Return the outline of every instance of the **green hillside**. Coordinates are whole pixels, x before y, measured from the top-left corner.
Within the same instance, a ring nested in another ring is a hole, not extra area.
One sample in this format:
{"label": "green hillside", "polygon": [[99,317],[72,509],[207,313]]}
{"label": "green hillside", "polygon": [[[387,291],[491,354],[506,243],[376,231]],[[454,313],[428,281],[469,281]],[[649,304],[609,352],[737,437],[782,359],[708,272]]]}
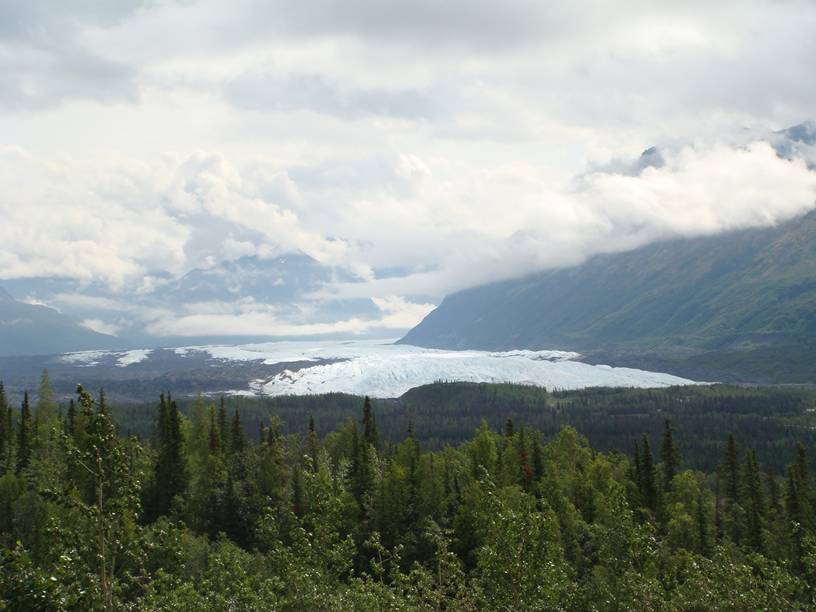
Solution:
{"label": "green hillside", "polygon": [[[671,371],[730,380],[794,382],[816,382],[816,302],[816,212],[773,228],[745,230],[706,237],[659,242],[630,252],[598,256],[578,267],[540,273],[532,276],[469,289],[447,297],[438,308],[403,338],[402,342],[431,347],[496,349],[523,348],[560,348],[580,350],[590,358],[602,358],[622,364],[649,366],[658,363]],[[774,353],[776,363],[763,363],[768,350]]]}

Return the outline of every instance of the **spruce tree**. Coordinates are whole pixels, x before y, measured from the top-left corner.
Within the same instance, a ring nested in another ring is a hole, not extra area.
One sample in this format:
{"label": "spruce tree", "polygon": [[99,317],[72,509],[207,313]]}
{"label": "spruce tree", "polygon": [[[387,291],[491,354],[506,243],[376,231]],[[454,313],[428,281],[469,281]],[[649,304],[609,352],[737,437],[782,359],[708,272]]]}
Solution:
{"label": "spruce tree", "polygon": [[0,380],[0,475],[4,472],[6,464],[6,458],[10,450],[12,433],[8,427],[8,415],[9,408],[3,383]]}
{"label": "spruce tree", "polygon": [[236,406],[234,413],[231,426],[230,437],[230,448],[232,452],[239,453],[245,448],[245,444],[246,442],[244,432],[241,423],[238,409]]}
{"label": "spruce tree", "polygon": [[801,443],[797,443],[796,472],[799,483],[800,499],[802,518],[804,526],[809,529],[813,529],[813,496],[811,487],[809,463],[805,447]]}
{"label": "spruce tree", "polygon": [[762,489],[761,478],[755,451],[748,452],[744,469],[744,489],[743,496],[746,513],[746,542],[749,547],[756,552],[763,552],[763,541],[762,534],[765,524],[765,518],[766,514],[764,496]]}
{"label": "spruce tree", "polygon": [[505,422],[504,429],[504,433],[505,437],[512,437],[514,434],[514,423],[512,418],[508,417]]}
{"label": "spruce tree", "polygon": [[208,444],[210,453],[217,453],[220,449],[221,446],[220,441],[220,437],[216,423],[216,419],[214,406],[211,405],[209,413],[209,442]]}
{"label": "spruce tree", "polygon": [[653,457],[647,437],[643,436],[643,454],[641,462],[642,476],[643,484],[641,494],[644,506],[655,512],[658,507],[658,497],[656,483],[656,476]]}
{"label": "spruce tree", "polygon": [[732,434],[729,434],[727,442],[726,453],[724,462],[725,480],[725,499],[730,504],[734,504],[739,503],[740,499],[739,464],[736,443]]}
{"label": "spruce tree", "polygon": [[225,405],[225,397],[221,395],[218,416],[218,426],[220,438],[220,445],[222,449],[228,449],[229,445],[229,434],[227,424],[227,415]]}
{"label": "spruce tree", "polygon": [[309,417],[309,431],[308,435],[310,459],[311,459],[311,468],[314,474],[318,472],[318,445],[314,419],[311,414]]}
{"label": "spruce tree", "polygon": [[75,433],[76,413],[75,403],[72,397],[69,402],[69,406],[66,417],[66,430],[69,435],[73,437]]}
{"label": "spruce tree", "polygon": [[362,423],[364,427],[364,442],[378,450],[379,447],[379,439],[375,416],[372,408],[372,404],[370,399],[367,395],[364,400]]}
{"label": "spruce tree", "polygon": [[677,449],[673,440],[671,421],[666,418],[664,426],[664,431],[661,448],[661,456],[663,476],[663,487],[664,491],[670,491],[673,479],[677,471],[678,457]]}
{"label": "spruce tree", "polygon": [[29,465],[31,458],[32,427],[31,422],[31,415],[28,392],[26,391],[22,402],[20,422],[18,428],[17,455],[16,472],[19,474]]}
{"label": "spruce tree", "polygon": [[536,432],[533,438],[533,449],[532,453],[533,469],[536,482],[538,482],[544,475],[544,468],[541,443],[540,444],[539,434]]}
{"label": "spruce tree", "polygon": [[158,455],[154,470],[155,484],[155,503],[154,512],[156,516],[166,515],[170,512],[173,500],[177,496],[184,493],[186,486],[186,477],[185,464],[183,458],[183,441],[181,433],[180,418],[176,403],[168,396],[168,401],[161,394],[158,420]]}

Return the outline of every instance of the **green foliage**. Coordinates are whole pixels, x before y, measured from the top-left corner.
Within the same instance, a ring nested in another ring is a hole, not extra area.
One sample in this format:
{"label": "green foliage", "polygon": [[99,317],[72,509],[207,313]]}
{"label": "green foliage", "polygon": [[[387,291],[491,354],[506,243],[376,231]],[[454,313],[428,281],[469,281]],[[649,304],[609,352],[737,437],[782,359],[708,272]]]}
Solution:
{"label": "green foliage", "polygon": [[[228,418],[226,409],[199,397],[182,414],[168,394],[154,408],[155,435],[151,438],[120,437],[111,415],[119,412],[115,405],[105,410],[80,386],[72,419],[55,419],[47,435],[38,429],[28,463],[0,474],[0,609],[185,610],[349,609],[438,610],[700,610],[807,609],[815,605],[816,540],[811,474],[806,448],[790,444],[785,451],[790,465],[782,489],[752,449],[741,462],[736,437],[719,432],[722,466],[711,471],[679,470],[679,448],[689,449],[682,418],[657,423],[664,429],[658,464],[651,453],[652,435],[633,435],[624,448],[636,448],[632,458],[617,452],[600,453],[576,428],[565,426],[546,436],[516,416],[500,420],[501,434],[483,420],[460,445],[428,450],[409,425],[400,439],[378,437],[388,420],[377,412],[382,404],[360,399],[355,417],[332,432],[307,415],[302,432],[287,432],[277,416],[254,425],[257,441],[245,431],[247,404]],[[546,405],[561,401],[589,411],[590,399],[633,398],[637,410],[645,396],[598,391],[594,394],[546,394]],[[525,402],[536,396],[511,387],[497,386],[495,394]],[[690,403],[718,394],[706,389]],[[647,401],[673,397],[670,390]]]}

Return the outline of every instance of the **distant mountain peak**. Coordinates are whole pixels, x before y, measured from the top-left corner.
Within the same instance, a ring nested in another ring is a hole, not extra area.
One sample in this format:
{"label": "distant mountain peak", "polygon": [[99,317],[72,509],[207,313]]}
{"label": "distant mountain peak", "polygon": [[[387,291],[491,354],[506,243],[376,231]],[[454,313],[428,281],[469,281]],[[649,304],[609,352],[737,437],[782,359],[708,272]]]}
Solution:
{"label": "distant mountain peak", "polygon": [[0,302],[13,302],[15,301],[13,297],[4,289],[0,286]]}
{"label": "distant mountain peak", "polygon": [[788,138],[788,139],[805,144],[812,145],[816,144],[816,120],[810,119],[798,124],[790,127],[779,132]]}
{"label": "distant mountain peak", "polygon": [[642,170],[648,167],[661,168],[665,163],[665,161],[662,154],[658,148],[653,145],[642,152],[638,161],[638,170]]}

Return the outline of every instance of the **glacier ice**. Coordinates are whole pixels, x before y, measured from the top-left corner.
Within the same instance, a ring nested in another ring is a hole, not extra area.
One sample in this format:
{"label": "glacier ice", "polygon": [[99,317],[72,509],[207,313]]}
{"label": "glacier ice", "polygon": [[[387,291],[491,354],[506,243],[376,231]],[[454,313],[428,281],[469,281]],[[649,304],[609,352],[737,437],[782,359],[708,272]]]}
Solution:
{"label": "glacier ice", "polygon": [[258,344],[239,347],[200,348],[222,358],[248,358],[250,353],[267,363],[310,360],[337,360],[332,363],[320,363],[295,370],[287,370],[266,381],[254,381],[251,392],[271,395],[340,392],[384,398],[397,397],[414,387],[439,381],[487,382],[504,382],[542,386],[553,389],[572,389],[596,386],[631,387],[659,387],[694,383],[689,380],[671,375],[634,369],[592,365],[576,361],[578,354],[564,351],[537,351],[521,350],[501,352],[438,350],[380,341],[354,341],[350,342],[298,342]]}
{"label": "glacier ice", "polygon": [[[671,375],[628,368],[592,365],[578,361],[579,353],[554,350],[512,350],[508,351],[444,350],[397,344],[392,340],[354,340],[350,341],[289,341],[234,345],[192,346],[170,349],[181,358],[203,355],[213,361],[211,368],[224,361],[262,362],[267,365],[299,363],[268,379],[247,381],[248,389],[224,391],[237,394],[297,395],[339,392],[383,398],[397,397],[414,387],[439,381],[476,382],[504,382],[542,386],[552,389],[573,389],[597,386],[628,387],[659,387],[694,383],[689,380]],[[128,351],[89,351],[62,355],[62,361],[80,366],[95,366],[102,360],[116,359],[115,366],[124,367],[152,358],[151,349]]]}

